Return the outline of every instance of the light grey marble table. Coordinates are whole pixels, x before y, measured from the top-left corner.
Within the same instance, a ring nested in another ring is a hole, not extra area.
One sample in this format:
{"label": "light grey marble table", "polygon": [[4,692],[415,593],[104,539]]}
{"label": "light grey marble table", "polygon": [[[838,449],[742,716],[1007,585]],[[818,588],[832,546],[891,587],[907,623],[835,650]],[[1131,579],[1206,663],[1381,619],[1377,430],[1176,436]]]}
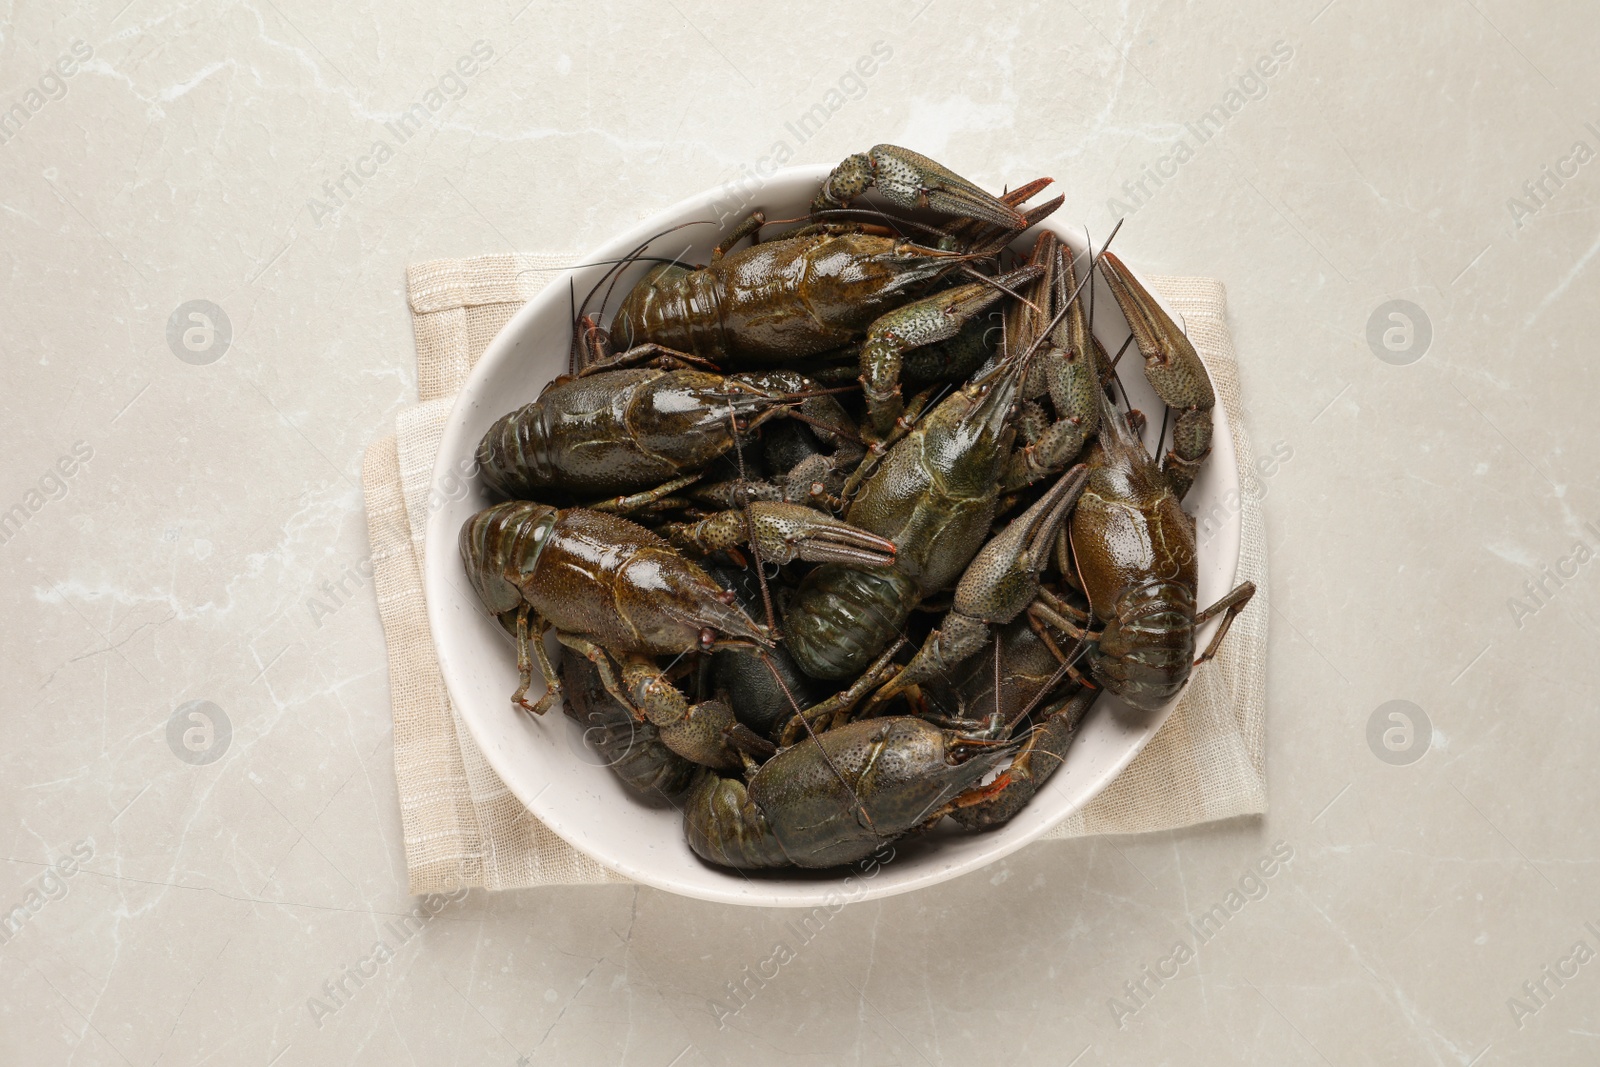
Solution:
{"label": "light grey marble table", "polygon": [[[1600,492],[1596,492],[1600,94],[1592,7],[1485,0],[975,5],[942,0],[851,5],[609,4],[106,0],[100,4],[10,5],[0,42],[0,229],[4,329],[0,574],[7,606],[0,744],[0,1060],[7,1064],[970,1064],[1585,1064],[1600,1061],[1600,844],[1596,808]],[[689,193],[775,161],[828,162],[882,140],[916,147],[988,185],[1053,175],[1073,217],[1101,234],[1122,214],[1121,252],[1147,269],[1225,280],[1256,448],[1279,457],[1266,481],[1273,592],[1269,695],[1269,816],[1178,833],[1044,845],[932,891],[843,909],[801,931],[787,913],[725,909],[627,886],[467,895],[401,939],[392,927],[408,909],[394,789],[383,642],[368,579],[359,456],[416,392],[403,266],[438,256],[585,247]],[[168,722],[195,700],[217,726],[185,739]]]}

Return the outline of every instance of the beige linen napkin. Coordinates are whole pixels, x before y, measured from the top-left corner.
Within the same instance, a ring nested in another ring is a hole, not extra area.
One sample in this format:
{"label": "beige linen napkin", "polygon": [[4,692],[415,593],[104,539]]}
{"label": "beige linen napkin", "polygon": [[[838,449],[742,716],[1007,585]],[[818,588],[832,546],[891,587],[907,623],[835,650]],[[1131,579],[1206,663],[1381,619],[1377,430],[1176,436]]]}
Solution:
{"label": "beige linen napkin", "polygon": [[[423,535],[437,449],[453,399],[480,354],[513,313],[576,258],[570,254],[488,256],[421,263],[408,268],[408,298],[417,348],[419,403],[399,413],[394,432],[371,445],[362,468],[378,606],[387,643],[394,724],[394,755],[410,889],[416,894],[475,886],[492,889],[626,881],[563,842],[530,814],[491,770],[447,696],[429,631],[422,585]],[[1238,504],[1244,529],[1238,579],[1255,581],[1259,592],[1237,621],[1217,658],[1196,672],[1167,723],[1121,775],[1090,804],[1048,832],[1047,838],[1156,831],[1265,810],[1264,740],[1264,663],[1268,612],[1264,531],[1254,457],[1243,424],[1236,363],[1221,284],[1210,279],[1156,277],[1149,279],[1184,317],[1188,334],[1207,365],[1229,417],[1243,492]]]}

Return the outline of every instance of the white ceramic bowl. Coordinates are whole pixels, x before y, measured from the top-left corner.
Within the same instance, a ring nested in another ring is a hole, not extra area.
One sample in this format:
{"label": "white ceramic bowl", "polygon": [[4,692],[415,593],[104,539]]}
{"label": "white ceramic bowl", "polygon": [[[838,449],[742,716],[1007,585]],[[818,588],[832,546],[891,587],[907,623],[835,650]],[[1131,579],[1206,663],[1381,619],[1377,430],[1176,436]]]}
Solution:
{"label": "white ceramic bowl", "polygon": [[[947,825],[917,841],[896,843],[894,858],[846,881],[842,872],[735,872],[705,864],[686,846],[679,810],[645,803],[629,793],[583,744],[579,726],[556,709],[537,722],[514,707],[509,699],[518,682],[513,646],[474,596],[458,553],[457,533],[468,517],[491,502],[475,478],[464,495],[451,492],[429,517],[425,545],[425,588],[431,628],[450,698],[493,769],[535,816],[571,845],[630,880],[686,896],[733,904],[798,907],[891,896],[972,872],[1032,842],[1099,793],[1155,733],[1172,709],[1141,713],[1108,696],[1097,702],[1060,770],[1010,823],[993,831],[968,835]],[[487,348],[461,392],[444,431],[435,471],[435,485],[456,487],[482,436],[497,417],[536,397],[544,384],[566,368],[570,325],[568,278],[563,275],[520,310]],[[1239,484],[1227,413],[1216,407],[1213,453],[1185,503],[1190,513],[1227,515],[1226,523],[1200,547],[1198,603],[1208,605],[1234,586],[1240,531],[1237,509],[1218,505]],[[829,168],[815,166],[781,170],[751,195],[749,207],[762,207],[772,220],[802,215]],[[601,246],[581,262],[596,265],[622,256],[651,236],[683,221],[717,218],[715,189],[685,200]],[[720,235],[716,225],[683,228],[652,243],[651,253],[704,264]],[[1116,352],[1128,332],[1103,281],[1098,279],[1096,329],[1108,351]],[[1136,408],[1161,410],[1143,377],[1136,353],[1130,353],[1121,373]],[[597,265],[570,272],[580,298],[607,267]],[[1051,219],[1045,223],[1079,252],[1085,248],[1085,234]],[[606,315],[644,269],[641,264],[623,275]]]}

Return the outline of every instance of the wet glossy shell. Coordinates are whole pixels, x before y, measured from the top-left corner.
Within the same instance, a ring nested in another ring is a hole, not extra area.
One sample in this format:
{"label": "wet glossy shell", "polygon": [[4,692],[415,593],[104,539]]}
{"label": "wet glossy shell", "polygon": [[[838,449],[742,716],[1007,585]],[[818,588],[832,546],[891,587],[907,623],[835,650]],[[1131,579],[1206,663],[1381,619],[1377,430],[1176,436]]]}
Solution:
{"label": "wet glossy shell", "polygon": [[487,485],[501,496],[521,499],[540,496],[544,490],[559,489],[584,499],[645,490],[707,464],[730,450],[732,443],[724,378],[697,371],[639,368],[555,380],[535,401],[495,421],[475,453]]}
{"label": "wet glossy shell", "polygon": [[619,517],[581,509],[558,511],[538,504],[514,501],[494,506],[476,514],[462,529],[461,550],[468,575],[490,612],[503,617],[525,601],[539,616],[562,632],[587,636],[614,651],[675,654],[700,648],[703,629],[734,637],[757,638],[760,634],[755,625],[706,574],[651,531]]}
{"label": "wet glossy shell", "polygon": [[1126,589],[1117,601],[1115,614],[1088,660],[1097,680],[1134,706],[1153,711],[1181,691],[1190,671],[1195,652],[1193,617],[1195,606],[1190,587],[1180,582],[1152,581]]}
{"label": "wet glossy shell", "polygon": [[[686,837],[697,855],[735,868],[792,865],[815,868],[836,866],[864,858],[885,842],[917,826],[962,791],[977,785],[990,770],[1011,755],[1004,749],[956,765],[950,761],[945,732],[917,718],[890,717],[852,723],[792,746],[771,759],[752,777],[748,789],[736,781],[705,778],[695,784],[686,807]],[[870,828],[861,817],[862,807],[868,813]]]}
{"label": "wet glossy shell", "polygon": [[1194,648],[1194,591],[1197,586],[1197,557],[1194,522],[1184,512],[1168,481],[1129,431],[1120,412],[1109,412],[1103,420],[1100,441],[1091,452],[1089,479],[1070,519],[1069,529],[1074,559],[1093,613],[1106,627],[1088,659],[1093,674],[1107,689],[1138,708],[1155,709],[1180,691],[1189,674]]}
{"label": "wet glossy shell", "polygon": [[949,268],[949,259],[925,249],[873,235],[846,233],[781,238],[739,250],[700,270],[663,266],[652,270],[626,297],[612,323],[612,341],[623,347],[651,341],[720,362],[735,358],[743,362],[768,363],[790,360],[830,350],[860,338],[873,321],[920,291],[924,283]]}
{"label": "wet glossy shell", "polygon": [[803,671],[817,679],[846,680],[858,675],[897,637],[919,597],[917,586],[907,574],[895,569],[867,569],[827,563],[810,572],[801,584],[784,618],[785,645]]}

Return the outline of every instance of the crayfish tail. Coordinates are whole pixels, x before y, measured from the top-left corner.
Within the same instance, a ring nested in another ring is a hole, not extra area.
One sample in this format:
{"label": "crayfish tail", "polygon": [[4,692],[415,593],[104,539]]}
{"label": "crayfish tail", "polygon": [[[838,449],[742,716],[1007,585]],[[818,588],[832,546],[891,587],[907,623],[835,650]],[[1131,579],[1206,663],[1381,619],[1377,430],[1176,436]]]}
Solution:
{"label": "crayfish tail", "polygon": [[697,777],[685,801],[685,837],[691,849],[701,858],[718,865],[740,869],[768,868],[790,865],[792,861],[787,856],[763,813],[750,799],[744,783],[735,779],[725,779],[706,769]]}

